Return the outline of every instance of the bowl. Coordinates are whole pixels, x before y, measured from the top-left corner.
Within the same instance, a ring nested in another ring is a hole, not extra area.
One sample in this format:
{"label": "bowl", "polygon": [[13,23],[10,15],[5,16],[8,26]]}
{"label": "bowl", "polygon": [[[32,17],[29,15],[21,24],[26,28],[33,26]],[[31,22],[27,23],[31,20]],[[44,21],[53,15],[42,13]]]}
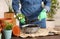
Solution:
{"label": "bowl", "polygon": [[36,33],[40,28],[38,25],[34,24],[26,24],[28,25],[23,25],[21,29],[23,33],[30,34]]}

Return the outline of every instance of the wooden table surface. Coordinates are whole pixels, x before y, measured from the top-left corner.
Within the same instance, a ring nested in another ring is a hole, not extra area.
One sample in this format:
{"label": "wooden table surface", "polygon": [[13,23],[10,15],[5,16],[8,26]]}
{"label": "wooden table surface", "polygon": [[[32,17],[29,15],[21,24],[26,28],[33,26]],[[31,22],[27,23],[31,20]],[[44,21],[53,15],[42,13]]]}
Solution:
{"label": "wooden table surface", "polygon": [[[33,38],[31,37],[24,38],[13,36],[12,35],[12,39],[60,39],[60,35],[53,35],[55,36],[50,36],[38,37]],[[4,38],[3,37],[3,39],[4,39]]]}
{"label": "wooden table surface", "polygon": [[55,36],[50,36],[38,37],[33,38],[31,37],[24,38],[18,37],[12,37],[12,39],[60,39],[60,35],[53,35]]}

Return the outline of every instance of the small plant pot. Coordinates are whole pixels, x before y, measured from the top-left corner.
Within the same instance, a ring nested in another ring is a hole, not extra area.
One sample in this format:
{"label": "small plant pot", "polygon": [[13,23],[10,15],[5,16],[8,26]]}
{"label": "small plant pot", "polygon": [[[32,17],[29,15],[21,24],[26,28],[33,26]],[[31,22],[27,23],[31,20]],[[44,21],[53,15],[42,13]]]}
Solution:
{"label": "small plant pot", "polygon": [[55,21],[46,21],[47,28],[54,28],[55,26]]}
{"label": "small plant pot", "polygon": [[46,28],[51,32],[55,31],[54,30],[55,25],[55,21],[46,21]]}
{"label": "small plant pot", "polygon": [[0,39],[2,39],[2,33],[0,33]]}
{"label": "small plant pot", "polygon": [[5,39],[11,39],[12,35],[12,30],[6,30],[2,31],[4,32]]}
{"label": "small plant pot", "polygon": [[30,34],[36,33],[40,28],[38,25],[32,24],[26,24],[28,25],[23,25],[21,30],[22,30],[23,33]]}
{"label": "small plant pot", "polygon": [[15,25],[12,29],[12,31],[13,35],[19,37],[20,35],[21,30],[19,26]]}

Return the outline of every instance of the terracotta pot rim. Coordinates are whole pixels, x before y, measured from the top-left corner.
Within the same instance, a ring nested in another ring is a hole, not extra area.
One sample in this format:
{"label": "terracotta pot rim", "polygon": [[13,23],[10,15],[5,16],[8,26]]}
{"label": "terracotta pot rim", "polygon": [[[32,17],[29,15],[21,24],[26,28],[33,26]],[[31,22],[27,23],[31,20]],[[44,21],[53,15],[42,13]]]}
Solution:
{"label": "terracotta pot rim", "polygon": [[12,18],[4,18],[4,20],[12,20]]}
{"label": "terracotta pot rim", "polygon": [[0,18],[0,20],[12,20],[12,18]]}

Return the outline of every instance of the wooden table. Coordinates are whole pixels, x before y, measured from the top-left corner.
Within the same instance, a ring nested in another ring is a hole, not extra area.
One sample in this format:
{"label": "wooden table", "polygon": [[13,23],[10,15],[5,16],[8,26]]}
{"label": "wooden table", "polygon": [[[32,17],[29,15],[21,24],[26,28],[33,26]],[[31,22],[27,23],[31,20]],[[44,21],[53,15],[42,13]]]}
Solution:
{"label": "wooden table", "polygon": [[39,37],[32,38],[30,37],[25,38],[17,37],[12,37],[12,39],[60,39],[60,35],[53,35],[55,36],[51,36]]}
{"label": "wooden table", "polygon": [[[38,37],[33,38],[31,37],[24,38],[18,37],[13,36],[12,39],[60,39],[60,35],[53,35],[55,36],[50,36]],[[3,39],[4,39],[4,38],[3,37]]]}

